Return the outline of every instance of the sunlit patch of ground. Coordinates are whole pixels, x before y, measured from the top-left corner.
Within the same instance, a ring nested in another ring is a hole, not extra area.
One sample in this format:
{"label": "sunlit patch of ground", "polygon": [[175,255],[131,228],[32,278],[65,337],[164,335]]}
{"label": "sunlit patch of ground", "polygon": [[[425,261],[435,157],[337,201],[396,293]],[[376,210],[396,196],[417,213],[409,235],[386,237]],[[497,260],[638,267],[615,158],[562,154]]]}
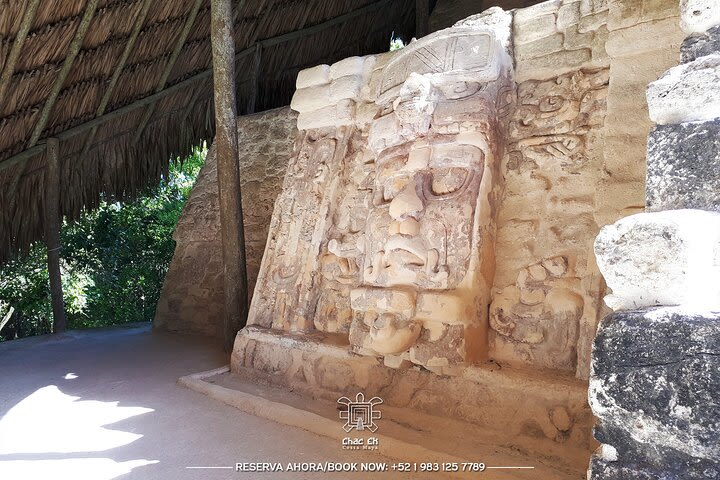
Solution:
{"label": "sunlit patch of ground", "polygon": [[[127,473],[136,467],[151,464],[158,461],[142,459],[123,462],[117,462],[109,458],[89,457],[88,453],[105,451],[129,444],[139,439],[142,435],[104,427],[138,415],[152,412],[152,409],[140,407],[120,407],[117,402],[106,402],[87,400],[65,394],[55,385],[48,385],[32,393],[7,412],[0,420],[0,478],[64,478],[101,480],[114,478]],[[70,372],[64,378],[71,380],[78,377]]]}

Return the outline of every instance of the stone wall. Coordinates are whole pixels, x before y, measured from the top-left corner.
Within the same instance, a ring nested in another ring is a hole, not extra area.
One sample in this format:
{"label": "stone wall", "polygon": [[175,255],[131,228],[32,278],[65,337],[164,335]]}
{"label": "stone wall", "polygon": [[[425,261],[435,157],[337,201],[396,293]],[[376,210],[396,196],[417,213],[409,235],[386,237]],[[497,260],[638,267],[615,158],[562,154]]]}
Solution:
{"label": "stone wall", "polygon": [[[153,327],[174,331],[190,332],[221,337],[224,319],[224,295],[216,162],[212,147],[183,211],[173,236],[176,243],[176,250],[163,286]],[[296,115],[289,107],[238,118],[239,161],[241,172],[249,294],[253,293],[266,241],[275,199],[280,192],[296,132]]]}
{"label": "stone wall", "polygon": [[513,33],[518,103],[510,128],[509,150],[502,167],[505,189],[498,222],[497,266],[490,320],[490,355],[501,362],[575,372],[579,378],[588,378],[590,351],[598,320],[608,312],[601,300],[605,289],[592,252],[592,244],[601,226],[644,208],[645,158],[645,139],[652,125],[647,112],[645,86],[678,60],[677,48],[682,40],[676,0],[622,0],[614,2],[599,0],[553,0],[515,11]]}
{"label": "stone wall", "polygon": [[681,48],[683,64],[672,68],[647,88],[650,118],[658,124],[650,133],[648,143],[646,194],[646,213],[631,215],[603,228],[595,241],[596,260],[612,292],[604,302],[616,311],[601,321],[592,353],[589,399],[593,412],[599,419],[594,435],[602,444],[591,460],[588,478],[592,480],[679,478],[687,480],[720,479],[720,350],[720,142],[720,96],[717,91],[720,71],[720,4],[714,0],[682,0],[680,24],[688,36]]}

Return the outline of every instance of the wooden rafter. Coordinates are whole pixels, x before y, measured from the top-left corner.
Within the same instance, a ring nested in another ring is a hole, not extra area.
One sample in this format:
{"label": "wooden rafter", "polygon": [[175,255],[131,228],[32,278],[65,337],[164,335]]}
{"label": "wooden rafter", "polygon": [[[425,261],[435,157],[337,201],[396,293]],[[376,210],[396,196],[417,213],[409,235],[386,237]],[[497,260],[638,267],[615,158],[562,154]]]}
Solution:
{"label": "wooden rafter", "polygon": [[250,96],[248,106],[248,113],[255,113],[258,93],[259,75],[259,71],[261,63],[263,47],[261,43],[256,43],[253,58],[251,84]]}
{"label": "wooden rafter", "polygon": [[[168,79],[186,42],[188,36],[196,20],[200,8],[204,0],[196,0],[185,23],[182,31],[178,39],[155,90],[155,93],[159,93],[165,88]],[[146,110],[136,131],[134,138],[134,142],[138,141],[155,109],[155,103],[152,103]]]}
{"label": "wooden rafter", "polygon": [[[85,36],[97,8],[98,0],[89,0],[82,18],[68,49],[68,54],[55,80],[41,112],[39,120],[36,124],[27,146],[28,149],[35,147],[50,117],[50,115],[60,92],[68,76],[81,47]],[[8,189],[11,202],[15,202],[15,192],[24,172],[24,167],[21,172],[15,176]]]}
{"label": "wooden rafter", "polygon": [[16,64],[27,36],[34,20],[40,0],[31,0],[27,6],[17,34],[3,70],[0,75],[0,104],[2,104],[12,77],[14,73]]}
{"label": "wooden rafter", "polygon": [[28,143],[28,149],[36,145],[46,125],[59,94],[64,84],[82,45],[85,36],[97,8],[98,0],[89,0],[82,18],[74,37],[69,46],[68,54],[47,98],[39,119],[35,126],[34,130]]}
{"label": "wooden rafter", "polygon": [[[135,20],[132,32],[110,80],[96,112],[96,117],[100,117],[104,114],[110,99],[114,91],[120,76],[133,49],[139,35],[145,22],[146,17],[153,0],[144,0],[141,8]],[[83,157],[87,154],[94,139],[98,127],[94,127],[89,133],[84,145],[81,156]]]}

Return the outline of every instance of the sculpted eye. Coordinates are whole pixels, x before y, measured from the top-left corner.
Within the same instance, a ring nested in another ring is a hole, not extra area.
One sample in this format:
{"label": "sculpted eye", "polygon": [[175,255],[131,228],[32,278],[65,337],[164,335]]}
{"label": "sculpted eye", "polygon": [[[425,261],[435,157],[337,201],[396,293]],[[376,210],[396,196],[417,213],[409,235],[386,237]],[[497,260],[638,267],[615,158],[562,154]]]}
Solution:
{"label": "sculpted eye", "polygon": [[541,112],[553,112],[561,109],[566,102],[565,98],[556,95],[554,96],[548,96],[541,99],[538,106]]}
{"label": "sculpted eye", "polygon": [[464,185],[468,175],[468,173],[466,169],[455,167],[452,168],[438,169],[433,170],[432,174],[431,189],[432,193],[437,196],[447,195],[457,191]]}

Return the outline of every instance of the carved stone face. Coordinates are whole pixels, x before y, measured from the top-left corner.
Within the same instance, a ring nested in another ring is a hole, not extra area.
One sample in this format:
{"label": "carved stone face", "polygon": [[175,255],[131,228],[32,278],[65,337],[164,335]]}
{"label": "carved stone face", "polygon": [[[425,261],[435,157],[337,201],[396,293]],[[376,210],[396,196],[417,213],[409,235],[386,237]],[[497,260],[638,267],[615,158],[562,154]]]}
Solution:
{"label": "carved stone face", "polygon": [[[496,87],[482,70],[494,61],[490,58],[480,59],[468,69],[447,70],[452,64],[452,48],[476,42],[481,51],[487,51],[487,36],[438,39],[437,44],[424,45],[389,66],[378,102],[383,111],[371,124],[368,143],[375,156],[373,200],[366,223],[362,270],[362,287],[354,291],[352,306],[355,314],[350,341],[365,351],[386,355],[410,351],[411,361],[423,364],[445,365],[462,361],[464,354],[464,328],[456,328],[477,322],[474,293],[466,296],[457,290],[469,276],[474,259],[476,271],[480,255],[477,245],[479,200],[488,161],[493,159],[492,142],[494,138]],[[421,65],[433,58],[445,59],[440,69],[430,69],[423,73]],[[414,70],[399,84],[397,74],[409,71],[409,64]]]}
{"label": "carved stone face", "polygon": [[483,172],[484,154],[477,146],[452,142],[453,138],[439,138],[431,145],[423,140],[386,151],[377,159],[374,206],[370,213],[367,226],[363,280],[365,284],[382,287],[403,286],[434,290],[444,290],[456,286],[466,273],[471,249],[475,207]]}

